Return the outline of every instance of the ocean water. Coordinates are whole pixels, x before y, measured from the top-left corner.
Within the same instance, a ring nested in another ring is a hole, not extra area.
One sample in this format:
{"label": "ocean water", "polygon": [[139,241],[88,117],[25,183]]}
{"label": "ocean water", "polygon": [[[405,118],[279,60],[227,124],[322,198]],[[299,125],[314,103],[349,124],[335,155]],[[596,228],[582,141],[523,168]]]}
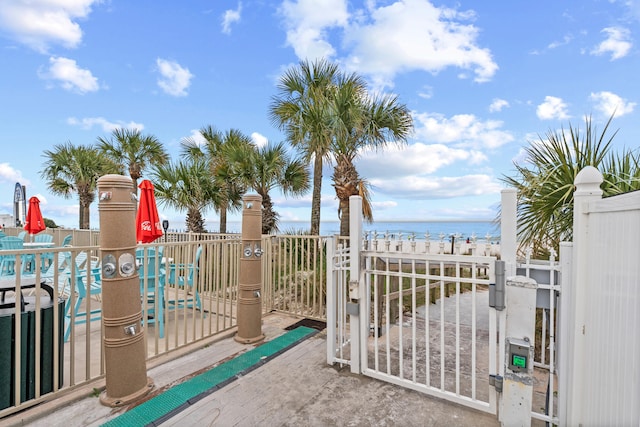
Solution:
{"label": "ocean water", "polygon": [[[406,240],[409,236],[414,235],[416,240],[425,240],[428,231],[430,240],[435,241],[439,240],[442,234],[444,241],[450,241],[450,236],[455,235],[457,239],[461,238],[465,240],[475,235],[478,242],[485,241],[488,234],[490,242],[499,240],[499,226],[491,221],[414,221],[401,222],[375,222],[371,224],[363,223],[363,230],[373,237],[373,233],[377,233],[379,238],[383,238],[386,233],[393,239],[401,238]],[[280,232],[284,233],[306,231],[310,229],[309,222],[290,222],[282,221],[279,226]],[[340,223],[336,221],[322,221],[320,227],[320,235],[333,235],[339,233]]]}

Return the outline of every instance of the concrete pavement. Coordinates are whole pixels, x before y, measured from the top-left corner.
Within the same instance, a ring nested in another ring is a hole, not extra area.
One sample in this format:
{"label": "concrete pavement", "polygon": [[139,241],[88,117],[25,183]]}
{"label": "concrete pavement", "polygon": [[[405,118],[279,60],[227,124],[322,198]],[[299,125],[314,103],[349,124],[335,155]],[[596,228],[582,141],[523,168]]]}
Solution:
{"label": "concrete pavement", "polygon": [[[326,333],[321,331],[252,371],[230,383],[162,422],[162,426],[445,426],[498,426],[496,417],[364,376],[351,374],[348,367],[334,367],[326,364]],[[85,390],[82,399],[67,402],[61,407],[42,405],[3,421],[0,425],[59,426],[98,426],[124,412],[127,408],[109,408],[101,405],[98,398],[92,395],[92,390]],[[230,335],[216,343],[149,370],[148,374],[154,380],[156,387],[153,393],[159,393],[205,369],[218,364],[255,346],[236,343]],[[286,315],[271,314],[264,317],[263,331],[268,341],[286,332],[284,328],[300,320]]]}

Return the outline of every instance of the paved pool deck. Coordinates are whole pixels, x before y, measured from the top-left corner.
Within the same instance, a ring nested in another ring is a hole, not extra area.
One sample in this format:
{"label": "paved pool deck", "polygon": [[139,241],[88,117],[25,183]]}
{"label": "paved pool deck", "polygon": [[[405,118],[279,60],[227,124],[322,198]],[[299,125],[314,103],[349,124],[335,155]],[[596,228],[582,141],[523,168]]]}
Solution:
{"label": "paved pool deck", "polygon": [[[330,366],[326,362],[326,331],[322,330],[309,335],[250,370],[244,371],[213,391],[176,410],[170,411],[160,405],[155,421],[145,425],[180,426],[463,426],[499,426],[496,417],[420,393],[350,372],[349,367]],[[4,426],[90,426],[115,425],[127,411],[133,411],[144,402],[137,402],[126,407],[112,408],[103,406],[91,388],[77,391],[74,398],[70,396],[65,400],[43,404],[0,422]],[[143,401],[157,397],[211,369],[252,351],[257,346],[238,343],[233,338],[233,332],[210,345],[149,369],[147,374],[154,380],[155,388]],[[287,334],[287,328],[300,320],[286,315],[270,314],[263,318],[263,332],[268,342]]]}

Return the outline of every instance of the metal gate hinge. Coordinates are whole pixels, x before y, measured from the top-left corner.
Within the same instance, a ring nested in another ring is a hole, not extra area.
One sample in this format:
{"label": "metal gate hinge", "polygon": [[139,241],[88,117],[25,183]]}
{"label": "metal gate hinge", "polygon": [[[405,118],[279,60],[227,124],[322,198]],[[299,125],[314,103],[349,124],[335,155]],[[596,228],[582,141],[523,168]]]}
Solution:
{"label": "metal gate hinge", "polygon": [[494,386],[495,390],[499,393],[501,393],[503,389],[503,377],[499,375],[495,375],[491,374],[493,375],[489,375],[489,382],[490,386]]}
{"label": "metal gate hinge", "polygon": [[505,287],[506,283],[505,270],[505,261],[495,261],[495,283],[489,284],[489,307],[495,308],[496,310],[500,311],[504,310],[505,306]]}

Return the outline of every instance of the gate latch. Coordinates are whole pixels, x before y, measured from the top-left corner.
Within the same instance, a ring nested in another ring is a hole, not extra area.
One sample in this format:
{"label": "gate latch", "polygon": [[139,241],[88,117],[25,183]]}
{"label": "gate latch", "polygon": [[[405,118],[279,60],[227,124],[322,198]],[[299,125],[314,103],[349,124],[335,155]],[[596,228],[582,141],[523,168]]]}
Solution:
{"label": "gate latch", "polygon": [[359,281],[357,280],[351,280],[349,283],[349,298],[352,300],[358,300],[359,298]]}

